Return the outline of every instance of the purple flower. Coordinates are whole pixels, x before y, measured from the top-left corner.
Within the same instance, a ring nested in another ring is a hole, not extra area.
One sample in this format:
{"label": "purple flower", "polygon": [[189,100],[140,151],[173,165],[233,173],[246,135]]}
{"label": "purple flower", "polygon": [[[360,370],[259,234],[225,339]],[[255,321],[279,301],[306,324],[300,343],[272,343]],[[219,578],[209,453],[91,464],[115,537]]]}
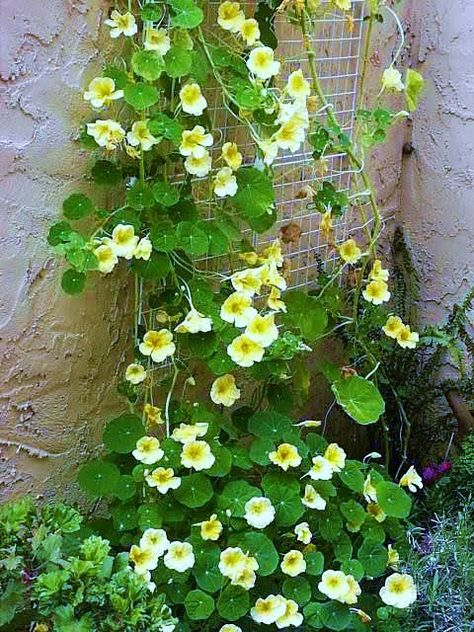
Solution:
{"label": "purple flower", "polygon": [[439,474],[443,475],[449,472],[452,468],[452,463],[449,461],[443,461],[438,467]]}
{"label": "purple flower", "polygon": [[422,469],[422,480],[425,485],[431,485],[435,483],[439,479],[440,475],[438,468],[435,464],[431,464]]}

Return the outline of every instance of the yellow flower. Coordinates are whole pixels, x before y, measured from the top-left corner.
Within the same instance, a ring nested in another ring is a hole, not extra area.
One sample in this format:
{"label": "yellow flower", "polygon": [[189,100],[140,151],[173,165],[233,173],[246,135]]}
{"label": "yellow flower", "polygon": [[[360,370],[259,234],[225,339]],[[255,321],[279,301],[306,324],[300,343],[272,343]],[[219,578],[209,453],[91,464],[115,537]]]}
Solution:
{"label": "yellow flower", "polygon": [[331,443],[333,444],[329,444],[325,452],[324,457],[331,467],[334,472],[341,472],[345,465],[346,455],[345,451],[336,443]]}
{"label": "yellow flower", "polygon": [[274,59],[274,52],[272,48],[265,46],[261,46],[252,50],[247,61],[247,66],[252,73],[261,80],[266,80],[278,74],[280,70],[280,63]]}
{"label": "yellow flower", "polygon": [[343,595],[339,600],[343,603],[350,605],[354,605],[358,600],[358,598],[362,592],[359,584],[352,575],[346,575],[346,579],[348,583],[349,587],[348,592]]}
{"label": "yellow flower", "polygon": [[281,292],[277,287],[272,287],[269,295],[267,299],[267,306],[272,310],[277,312],[281,311],[282,312],[286,312],[287,310],[286,306],[283,300],[281,300]]}
{"label": "yellow flower", "polygon": [[200,116],[207,107],[207,100],[202,94],[200,86],[194,82],[190,84],[187,84],[181,88],[179,95],[182,108],[184,112],[196,116]]}
{"label": "yellow flower", "polygon": [[258,315],[246,326],[245,334],[248,338],[261,346],[265,348],[269,346],[277,339],[279,334],[277,326],[275,324],[275,318],[274,314],[269,314],[265,316]]}
{"label": "yellow flower", "polygon": [[364,497],[367,503],[371,503],[369,502],[376,503],[377,501],[376,488],[372,483],[370,473],[366,478],[364,483],[363,492]]}
{"label": "yellow flower", "polygon": [[129,11],[124,14],[120,14],[117,10],[113,10],[109,19],[105,20],[105,24],[111,27],[110,36],[115,39],[122,35],[130,37],[136,34],[138,29],[134,16]]}
{"label": "yellow flower", "polygon": [[334,470],[330,463],[322,456],[317,456],[312,459],[313,465],[310,471],[309,470],[309,475],[312,480],[329,480],[332,478]]}
{"label": "yellow flower", "polygon": [[126,369],[125,375],[125,379],[134,385],[138,385],[145,380],[147,375],[146,370],[141,364],[131,363]]}
{"label": "yellow flower", "polygon": [[125,144],[125,150],[128,156],[132,158],[133,159],[140,159],[141,154],[139,150],[137,148],[130,146],[132,145]]}
{"label": "yellow flower", "polygon": [[278,267],[282,267],[284,262],[281,247],[281,243],[278,238],[267,247],[263,250],[261,259],[266,262],[274,264]]}
{"label": "yellow flower", "polygon": [[122,142],[125,137],[125,131],[118,122],[109,119],[105,120],[99,119],[92,123],[87,123],[87,134],[93,137],[96,142],[99,146],[104,147],[108,150],[113,150]]}
{"label": "yellow flower", "polygon": [[279,595],[277,596],[271,594],[265,598],[258,598],[250,613],[253,620],[259,623],[270,625],[276,622],[279,618],[284,616],[286,612],[286,599]]}
{"label": "yellow flower", "polygon": [[248,252],[243,252],[239,253],[238,257],[248,265],[255,265],[259,262],[259,258],[258,254],[254,251],[246,251]]}
{"label": "yellow flower", "polygon": [[240,27],[239,33],[244,40],[247,46],[253,46],[259,39],[261,34],[257,20],[251,18],[245,20]]}
{"label": "yellow flower", "polygon": [[33,631],[34,632],[49,632],[49,627],[47,624],[41,623],[37,623],[34,628]]}
{"label": "yellow flower", "polygon": [[382,262],[377,259],[373,263],[372,268],[368,277],[372,280],[379,281],[383,281],[387,282],[389,278],[389,271],[382,268]]}
{"label": "yellow flower", "polygon": [[88,89],[84,94],[84,99],[91,102],[91,105],[95,108],[100,108],[108,105],[113,101],[122,98],[124,94],[123,90],[115,90],[115,84],[114,80],[108,77],[97,77],[90,82]]}
{"label": "yellow flower", "polygon": [[169,545],[169,541],[166,533],[163,529],[148,528],[144,532],[140,540],[140,548],[151,548],[157,556],[161,557],[162,554],[168,549]]}
{"label": "yellow flower", "polygon": [[309,128],[309,115],[305,103],[299,100],[296,100],[290,103],[280,103],[279,108],[279,114],[275,122],[279,124],[290,122],[304,129]]}
{"label": "yellow flower", "polygon": [[205,436],[207,432],[209,427],[207,423],[201,423],[199,422],[191,425],[187,424],[181,423],[178,428],[173,429],[172,437],[175,441],[180,442],[183,444],[194,441],[199,437]]}
{"label": "yellow flower", "polygon": [[350,264],[354,264],[358,262],[362,256],[362,252],[354,239],[350,238],[343,243],[338,248],[339,255],[343,261]]}
{"label": "yellow flower", "polygon": [[388,286],[386,282],[382,281],[370,281],[363,292],[363,296],[365,300],[375,305],[379,305],[390,300],[391,294],[388,290]]}
{"label": "yellow flower", "polygon": [[275,624],[278,629],[286,629],[290,627],[295,627],[299,628],[303,622],[303,615],[298,612],[298,603],[291,599],[286,599],[285,608],[285,613],[276,620]]}
{"label": "yellow flower", "polygon": [[242,629],[239,627],[233,624],[225,624],[220,628],[218,632],[242,632]]}
{"label": "yellow flower", "polygon": [[144,436],[137,441],[136,448],[132,453],[135,459],[145,464],[150,465],[154,464],[160,460],[164,456],[164,452],[160,447],[160,443],[157,438],[150,436]]}
{"label": "yellow flower", "polygon": [[351,9],[351,0],[332,0],[332,1],[336,8],[338,8],[342,10],[347,11]]}
{"label": "yellow flower", "polygon": [[225,196],[233,197],[237,193],[238,187],[236,178],[232,171],[231,167],[222,167],[217,173],[214,178],[214,193],[219,197],[227,197]]}
{"label": "yellow flower", "polygon": [[147,27],[145,37],[144,46],[145,50],[153,50],[158,52],[162,57],[170,50],[171,46],[171,42],[168,34],[165,29],[158,29]]}
{"label": "yellow flower", "polygon": [[181,484],[181,478],[174,476],[174,470],[171,468],[167,468],[159,467],[145,477],[147,484],[151,487],[156,488],[159,493],[166,494],[171,489],[176,490]]}
{"label": "yellow flower", "polygon": [[207,540],[216,541],[218,540],[223,530],[223,525],[217,518],[217,514],[212,514],[208,521],[203,521],[200,525],[200,533],[203,540]]}
{"label": "yellow flower", "polygon": [[184,443],[181,454],[181,462],[184,467],[191,468],[199,471],[211,468],[215,462],[215,458],[211,451],[209,444],[204,441],[197,440]]}
{"label": "yellow flower", "polygon": [[385,325],[382,329],[387,336],[394,339],[398,339],[397,338],[404,325],[400,317],[396,316],[390,316],[387,321]]}
{"label": "yellow flower", "polygon": [[270,461],[285,471],[286,471],[291,467],[298,467],[301,463],[302,459],[298,452],[297,448],[293,445],[288,443],[281,443],[275,451],[270,452],[268,456]]}
{"label": "yellow flower", "polygon": [[112,247],[109,245],[105,245],[103,244],[94,250],[94,253],[98,260],[99,271],[104,274],[109,274],[114,268],[118,262],[118,258]]}
{"label": "yellow flower", "polygon": [[412,349],[417,347],[416,346],[419,341],[419,334],[416,332],[412,332],[409,325],[403,325],[400,329],[396,337],[398,344],[403,348],[408,348]]}
{"label": "yellow flower", "polygon": [[340,601],[349,591],[350,589],[349,583],[346,576],[342,571],[326,570],[323,574],[318,586],[319,591],[331,599]]}
{"label": "yellow flower", "polygon": [[191,130],[184,130],[182,133],[182,141],[179,149],[182,156],[193,156],[197,158],[200,158],[204,156],[208,153],[205,147],[211,147],[213,143],[213,138],[212,134],[206,133],[204,127],[197,125]]}
{"label": "yellow flower", "polygon": [[152,251],[152,245],[150,240],[146,236],[138,242],[137,246],[134,251],[133,256],[137,259],[142,259],[147,261],[150,259]]}
{"label": "yellow flower", "polygon": [[211,400],[216,404],[220,404],[226,407],[232,406],[241,396],[241,391],[237,388],[234,376],[230,374],[226,374],[215,379],[211,387],[210,394]]}
{"label": "yellow flower", "polygon": [[248,325],[258,313],[256,309],[252,305],[252,299],[247,293],[241,292],[234,292],[223,302],[220,312],[220,316],[222,320],[230,323],[234,323],[236,327],[244,327]]}
{"label": "yellow flower", "polygon": [[273,136],[275,142],[279,148],[288,150],[293,153],[298,151],[305,138],[305,131],[299,120],[300,119],[291,119],[282,124],[278,131]]}
{"label": "yellow flower", "polygon": [[410,575],[404,574],[394,573],[386,579],[384,587],[380,589],[379,593],[382,600],[385,604],[401,609],[406,608],[416,601],[417,597],[417,589],[413,579]]}
{"label": "yellow flower", "polygon": [[139,348],[140,352],[145,356],[150,356],[153,361],[159,363],[164,361],[168,357],[172,356],[175,352],[176,348],[173,339],[172,333],[166,329],[161,329],[160,331],[150,330],[144,335],[143,342],[140,343]]}
{"label": "yellow flower", "polygon": [[133,256],[139,241],[139,237],[134,235],[134,227],[131,225],[118,224],[113,230],[112,235],[112,240],[108,242],[108,243],[118,257],[122,257],[129,261]]}
{"label": "yellow flower", "polygon": [[264,353],[264,347],[254,341],[246,335],[244,334],[235,338],[227,347],[227,353],[236,364],[243,367],[251,367],[253,364],[262,360]]}
{"label": "yellow flower", "polygon": [[321,232],[326,240],[334,229],[332,218],[332,214],[330,210],[329,210],[321,216],[320,227]]}
{"label": "yellow flower", "polygon": [[271,287],[276,287],[281,290],[285,290],[287,288],[287,284],[285,279],[278,270],[277,265],[273,262],[265,264],[259,268],[255,269],[254,272],[260,279],[262,284]]}
{"label": "yellow flower", "polygon": [[306,563],[304,559],[303,555],[300,551],[296,550],[292,550],[287,553],[284,556],[280,566],[283,573],[292,577],[295,577],[302,573],[306,571]]}
{"label": "yellow flower", "polygon": [[203,332],[203,333],[211,331],[213,322],[211,318],[205,316],[193,308],[188,313],[185,318],[174,330],[178,333],[188,333],[193,334]]}
{"label": "yellow flower", "polygon": [[226,1],[219,5],[217,22],[223,29],[237,34],[245,20],[245,16],[238,2]]}
{"label": "yellow flower", "polygon": [[307,522],[303,522],[295,526],[294,531],[295,535],[297,536],[297,540],[301,542],[306,545],[310,544],[312,537],[312,533]]}
{"label": "yellow flower", "polygon": [[142,151],[148,151],[155,145],[159,143],[159,139],[155,138],[148,129],[148,123],[146,119],[142,121],[137,121],[133,123],[132,128],[127,134],[127,140],[129,144],[134,147],[140,147]]}
{"label": "yellow flower", "polygon": [[311,509],[316,509],[321,511],[325,509],[327,504],[325,499],[321,496],[311,484],[307,484],[305,487],[305,493],[302,502],[304,505]]}
{"label": "yellow flower", "polygon": [[184,163],[184,167],[189,174],[201,178],[207,176],[212,166],[212,160],[210,155],[208,151],[204,151],[202,155],[198,157],[191,155],[187,157]]}
{"label": "yellow flower", "polygon": [[397,550],[393,548],[393,547],[390,543],[388,546],[388,559],[387,566],[396,567],[398,564],[400,560],[400,556]]}
{"label": "yellow flower", "polygon": [[249,525],[257,529],[263,529],[273,521],[275,517],[275,510],[270,500],[264,497],[253,497],[245,503],[245,513],[244,517]]}
{"label": "yellow flower", "polygon": [[157,567],[159,556],[153,547],[140,547],[136,545],[132,545],[129,554],[129,559],[134,565],[136,571],[140,573],[149,570],[153,570]]}
{"label": "yellow flower", "polygon": [[400,72],[392,66],[384,70],[382,77],[382,90],[386,90],[392,92],[400,92],[404,90],[404,85],[402,80],[402,76]]}
{"label": "yellow flower", "polygon": [[234,273],[231,277],[231,282],[235,290],[246,294],[252,296],[259,293],[263,282],[260,275],[262,271],[259,269],[247,269]]}
{"label": "yellow flower", "polygon": [[287,86],[287,91],[290,96],[294,99],[305,99],[310,95],[311,91],[310,83],[305,79],[302,70],[298,69],[290,74],[288,79]]}
{"label": "yellow flower", "polygon": [[380,506],[376,503],[369,503],[367,506],[367,511],[377,522],[381,523],[385,521],[387,516]]}
{"label": "yellow flower", "polygon": [[219,570],[223,576],[233,579],[245,569],[247,565],[247,557],[239,547],[228,547],[220,553],[220,560],[218,566]]}
{"label": "yellow flower", "polygon": [[221,156],[228,166],[234,171],[238,170],[241,165],[242,165],[243,159],[242,155],[239,150],[237,144],[230,142],[226,142],[222,148],[222,156]]}
{"label": "yellow flower", "polygon": [[256,580],[256,573],[249,568],[245,567],[244,569],[231,580],[231,584],[239,586],[245,589],[245,590],[249,590],[255,586]]}
{"label": "yellow flower", "polygon": [[169,549],[164,558],[164,564],[167,568],[181,573],[193,567],[195,562],[195,558],[192,545],[190,543],[175,541],[169,545]]}
{"label": "yellow flower", "polygon": [[146,418],[149,423],[161,424],[165,423],[161,416],[161,412],[162,412],[160,408],[156,407],[149,403],[144,405],[144,413]]}
{"label": "yellow flower", "polygon": [[273,164],[278,155],[279,147],[275,141],[271,140],[263,140],[258,143],[259,148],[262,152],[265,164],[269,166]]}
{"label": "yellow flower", "polygon": [[420,490],[423,488],[423,484],[422,479],[413,466],[411,466],[406,473],[402,476],[398,485],[407,487],[412,493],[416,493],[418,487]]}

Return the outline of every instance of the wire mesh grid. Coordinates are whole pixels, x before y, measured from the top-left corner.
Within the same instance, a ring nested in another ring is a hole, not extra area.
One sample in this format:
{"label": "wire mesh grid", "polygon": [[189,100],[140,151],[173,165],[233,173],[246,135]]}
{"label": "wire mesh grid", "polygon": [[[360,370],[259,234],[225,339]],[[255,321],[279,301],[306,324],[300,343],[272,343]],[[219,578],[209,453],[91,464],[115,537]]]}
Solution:
{"label": "wire mesh grid", "polygon": [[[312,148],[306,143],[299,151],[293,154],[286,152],[274,162],[274,170],[277,216],[278,220],[270,231],[260,235],[249,230],[243,230],[243,237],[249,240],[257,250],[274,240],[283,225],[293,222],[302,229],[298,243],[288,245],[286,255],[289,262],[288,279],[290,288],[310,286],[317,272],[316,262],[319,257],[327,262],[335,259],[335,251],[323,237],[320,228],[321,214],[312,209],[309,202],[298,195],[306,185],[315,185],[317,179],[331,182],[337,190],[349,192],[351,177],[344,154],[330,154],[326,156],[323,164],[317,165],[312,156]],[[364,18],[364,0],[353,0],[351,12],[344,15],[329,9],[314,19],[314,32],[312,44],[316,54],[317,68],[322,87],[345,133],[351,137],[354,124]],[[214,135],[221,138],[222,142],[236,142],[244,158],[244,163],[251,164],[254,159],[255,145],[240,122],[224,107],[219,87],[205,86]],[[285,15],[279,15],[275,23],[279,44],[275,57],[283,63],[278,86],[283,87],[289,74],[300,67],[309,80],[309,68],[299,29],[289,24]],[[349,230],[358,231],[350,212],[334,221],[334,243],[339,243],[345,239]],[[208,4],[207,28],[218,29],[216,19],[220,0],[211,0]],[[201,198],[201,208],[210,220],[213,215],[213,201],[199,191],[199,183],[195,183],[195,195]],[[223,264],[216,258],[208,257],[200,264],[209,269],[219,268]],[[241,3],[247,16],[252,15],[256,3],[251,1]],[[324,117],[324,113],[318,113],[315,117]]]}

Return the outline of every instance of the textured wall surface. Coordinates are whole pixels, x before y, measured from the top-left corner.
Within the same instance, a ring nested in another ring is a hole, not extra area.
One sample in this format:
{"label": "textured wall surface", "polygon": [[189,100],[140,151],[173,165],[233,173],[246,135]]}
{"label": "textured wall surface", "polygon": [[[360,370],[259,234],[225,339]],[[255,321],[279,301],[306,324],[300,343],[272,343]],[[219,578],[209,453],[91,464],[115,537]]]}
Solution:
{"label": "textured wall surface", "polygon": [[102,281],[96,292],[92,287],[81,298],[67,297],[60,292],[58,266],[46,243],[48,225],[59,216],[62,199],[82,181],[85,160],[73,140],[84,112],[81,88],[93,70],[98,48],[98,28],[104,3],[99,0],[47,0],[1,0],[2,48],[0,73],[3,105],[0,111],[1,190],[0,313],[0,496],[29,489],[53,491],[73,476],[75,464],[84,458],[98,441],[99,419],[109,416],[117,405],[113,378],[126,338],[127,325],[122,316],[127,292]]}

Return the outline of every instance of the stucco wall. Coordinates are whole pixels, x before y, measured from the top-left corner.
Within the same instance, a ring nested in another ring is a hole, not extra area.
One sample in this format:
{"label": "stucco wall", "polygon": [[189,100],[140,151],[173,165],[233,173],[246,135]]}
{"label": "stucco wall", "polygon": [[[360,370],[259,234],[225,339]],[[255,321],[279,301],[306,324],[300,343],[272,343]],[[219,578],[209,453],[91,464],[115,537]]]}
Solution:
{"label": "stucco wall", "polygon": [[60,290],[58,265],[46,242],[48,225],[58,217],[62,200],[83,179],[84,159],[73,139],[85,110],[81,93],[85,69],[90,73],[97,55],[101,0],[33,0],[1,0],[0,12],[2,54],[0,71],[3,106],[0,111],[1,190],[0,309],[0,497],[10,491],[57,489],[74,475],[74,466],[98,440],[99,419],[111,415],[116,405],[114,377],[128,329],[121,309],[128,293],[105,282],[78,298],[67,298]]}

